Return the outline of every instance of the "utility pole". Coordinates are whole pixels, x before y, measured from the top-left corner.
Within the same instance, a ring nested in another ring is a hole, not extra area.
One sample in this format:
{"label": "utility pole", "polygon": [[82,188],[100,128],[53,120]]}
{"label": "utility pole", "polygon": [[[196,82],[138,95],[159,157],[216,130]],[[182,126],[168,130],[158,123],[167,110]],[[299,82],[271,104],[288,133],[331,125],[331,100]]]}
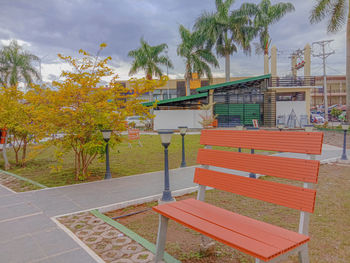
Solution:
{"label": "utility pole", "polygon": [[326,66],[326,58],[335,53],[335,51],[333,51],[326,53],[325,48],[325,46],[335,40],[323,40],[325,41],[321,41],[313,42],[312,45],[318,45],[322,48],[322,52],[318,54],[313,54],[314,57],[318,57],[322,59],[323,61],[323,74],[324,98],[324,107],[325,117],[325,121],[328,122],[328,106],[327,89],[327,85]]}

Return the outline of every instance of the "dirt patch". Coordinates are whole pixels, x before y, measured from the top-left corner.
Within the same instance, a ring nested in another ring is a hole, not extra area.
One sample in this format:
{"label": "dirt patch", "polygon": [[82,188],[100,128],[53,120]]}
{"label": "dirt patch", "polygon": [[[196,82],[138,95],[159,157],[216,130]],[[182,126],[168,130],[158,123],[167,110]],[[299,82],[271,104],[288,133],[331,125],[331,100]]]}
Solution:
{"label": "dirt patch", "polygon": [[[311,215],[310,230],[310,261],[323,263],[336,262],[350,262],[350,166],[333,164],[331,165],[322,165],[320,170],[315,212]],[[214,254],[209,256],[200,252],[201,235],[170,220],[168,231],[166,251],[173,256],[183,262],[253,262],[253,258],[221,244],[216,242]],[[220,207],[260,220],[292,230],[297,231],[299,216],[299,212],[291,209],[239,196],[216,190],[211,190],[206,193],[206,201]],[[158,215],[151,210],[142,213],[116,220],[151,242],[155,244],[158,224]],[[142,210],[157,204],[153,202],[106,213],[110,218]],[[282,262],[298,262],[297,255]],[[192,194],[177,198],[178,200],[196,196]],[[265,180],[275,180],[269,177]]]}

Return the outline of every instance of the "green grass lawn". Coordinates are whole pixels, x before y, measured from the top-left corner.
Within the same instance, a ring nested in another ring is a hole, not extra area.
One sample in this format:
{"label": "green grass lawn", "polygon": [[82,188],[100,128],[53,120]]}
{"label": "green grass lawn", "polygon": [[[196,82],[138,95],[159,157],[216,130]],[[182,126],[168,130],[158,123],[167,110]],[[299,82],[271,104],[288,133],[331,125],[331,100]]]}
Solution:
{"label": "green grass lawn", "polygon": [[[97,157],[89,167],[90,176],[84,181],[76,181],[74,174],[74,156],[73,152],[66,153],[63,157],[63,163],[58,163],[55,157],[55,146],[50,146],[49,148],[43,149],[34,159],[29,146],[28,159],[26,167],[18,167],[14,166],[15,160],[14,152],[11,148],[8,152],[8,156],[9,160],[12,165],[10,172],[32,180],[49,187],[53,187],[100,180],[104,178],[105,170],[105,159],[98,159]],[[141,148],[136,141],[132,142],[132,148],[129,147],[128,141],[124,141],[110,150],[110,165],[113,178],[156,171],[164,170],[164,150],[159,135],[141,135],[141,142],[143,146]],[[197,153],[199,148],[204,147],[199,144],[200,135],[185,135],[186,161],[188,167],[196,164]],[[180,167],[182,150],[181,135],[173,135],[169,149],[169,165],[171,169]],[[237,149],[222,147],[212,147],[215,149],[223,149],[231,151],[237,151]],[[0,162],[0,168],[3,168],[4,163],[1,157]],[[58,165],[62,166],[59,170],[55,169]],[[245,149],[242,151],[247,152],[250,150]],[[256,151],[258,154],[262,151]]]}
{"label": "green grass lawn", "polygon": [[[55,147],[51,146],[43,151],[33,159],[29,159],[26,167],[22,168],[14,166],[14,154],[12,149],[8,151],[9,162],[13,165],[11,172],[30,179],[50,187],[66,185],[103,179],[105,171],[105,159],[101,160],[97,159],[90,165],[89,170],[91,174],[89,178],[84,181],[76,181],[74,177],[74,157],[73,152],[67,153],[63,158],[63,163],[60,171],[56,171],[51,167],[56,167],[58,164],[55,157]],[[110,151],[110,164],[113,178],[143,173],[157,171],[164,169],[164,151],[159,136],[149,135],[141,135],[141,140],[143,147],[138,146],[137,142],[133,142],[131,149],[126,140]],[[188,166],[195,165],[197,152],[200,147],[199,142],[200,135],[186,135],[185,139],[186,151],[186,161]],[[169,164],[171,169],[180,167],[181,161],[181,135],[173,135],[171,143],[169,147]],[[4,163],[1,157],[0,164],[1,169]],[[28,154],[30,157],[30,149]]]}

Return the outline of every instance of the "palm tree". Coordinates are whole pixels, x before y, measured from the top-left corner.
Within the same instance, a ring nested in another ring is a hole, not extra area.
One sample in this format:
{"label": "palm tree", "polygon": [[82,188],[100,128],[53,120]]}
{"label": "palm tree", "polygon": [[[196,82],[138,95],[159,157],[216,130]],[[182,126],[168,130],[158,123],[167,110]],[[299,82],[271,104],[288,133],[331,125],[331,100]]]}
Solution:
{"label": "palm tree", "polygon": [[6,86],[11,85],[16,85],[19,81],[23,81],[29,84],[33,82],[33,79],[40,79],[40,76],[36,69],[31,65],[35,61],[39,61],[38,57],[23,50],[21,46],[19,46],[16,40],[12,40],[8,46],[4,46],[0,53],[0,81],[2,85]]}
{"label": "palm tree", "polygon": [[199,78],[205,74],[211,81],[212,77],[211,70],[209,64],[218,67],[218,61],[209,48],[205,47],[206,37],[198,31],[192,33],[182,25],[180,25],[179,30],[180,35],[182,43],[178,45],[177,54],[185,59],[185,70],[186,90],[186,94],[190,96],[190,80],[192,77],[192,73],[198,73]]}
{"label": "palm tree", "polygon": [[158,77],[162,76],[162,72],[158,65],[166,66],[170,68],[174,68],[173,67],[172,63],[167,56],[161,55],[162,52],[168,47],[165,43],[155,46],[151,46],[141,37],[140,44],[141,42],[141,47],[135,50],[131,50],[128,54],[128,56],[134,58],[134,61],[132,62],[132,66],[129,72],[129,75],[134,75],[140,70],[144,70],[146,74],[146,78],[150,80],[155,76]]}
{"label": "palm tree", "polygon": [[327,31],[334,33],[339,31],[345,23],[347,23],[346,34],[346,99],[347,111],[346,115],[347,123],[350,123],[350,5],[349,1],[343,0],[332,1],[330,0],[318,0],[312,11],[310,17],[310,22],[315,23],[319,22],[325,18],[329,19],[328,24]]}
{"label": "palm tree", "polygon": [[250,52],[250,41],[254,36],[254,32],[250,26],[249,28],[249,18],[237,10],[230,13],[230,8],[233,4],[235,0],[227,0],[223,2],[223,0],[215,0],[216,8],[216,12],[204,12],[196,21],[194,28],[202,33],[209,41],[210,46],[215,43],[217,55],[225,58],[225,71],[226,81],[230,81],[230,56],[235,52],[237,52],[237,44],[243,47],[245,52]]}
{"label": "palm tree", "polygon": [[258,31],[259,37],[260,39],[259,44],[259,48],[264,51],[264,55],[268,55],[269,51],[269,47],[271,42],[271,39],[269,33],[269,26],[277,22],[284,16],[288,13],[294,11],[295,9],[292,3],[285,3],[281,2],[271,6],[271,0],[262,0],[259,4],[247,3],[242,4],[241,9],[244,13],[253,17],[253,21],[255,26]]}

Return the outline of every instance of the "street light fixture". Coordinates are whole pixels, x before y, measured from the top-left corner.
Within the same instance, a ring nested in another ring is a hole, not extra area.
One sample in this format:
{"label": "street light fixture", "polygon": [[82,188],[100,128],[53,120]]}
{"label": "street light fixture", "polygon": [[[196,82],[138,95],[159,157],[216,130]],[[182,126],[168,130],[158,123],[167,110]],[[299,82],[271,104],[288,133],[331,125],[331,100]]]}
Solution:
{"label": "street light fixture", "polygon": [[342,124],[342,128],[344,132],[344,136],[343,149],[343,154],[342,152],[341,160],[348,160],[346,150],[346,136],[347,132],[349,129],[350,125],[348,124]]}
{"label": "street light fixture", "polygon": [[185,154],[185,145],[184,138],[186,134],[188,127],[186,126],[179,126],[180,134],[182,137],[182,158],[181,167],[186,167]]}
{"label": "street light fixture", "polygon": [[157,131],[161,138],[161,141],[164,148],[164,190],[162,195],[161,202],[170,202],[174,201],[174,199],[171,194],[170,187],[169,178],[169,174],[168,155],[168,147],[170,144],[171,139],[173,132],[173,130],[163,129]]}
{"label": "street light fixture", "polygon": [[101,130],[103,137],[103,138],[106,143],[106,171],[104,179],[110,179],[112,178],[110,170],[109,159],[109,145],[108,143],[111,137],[112,130],[107,130]]}

